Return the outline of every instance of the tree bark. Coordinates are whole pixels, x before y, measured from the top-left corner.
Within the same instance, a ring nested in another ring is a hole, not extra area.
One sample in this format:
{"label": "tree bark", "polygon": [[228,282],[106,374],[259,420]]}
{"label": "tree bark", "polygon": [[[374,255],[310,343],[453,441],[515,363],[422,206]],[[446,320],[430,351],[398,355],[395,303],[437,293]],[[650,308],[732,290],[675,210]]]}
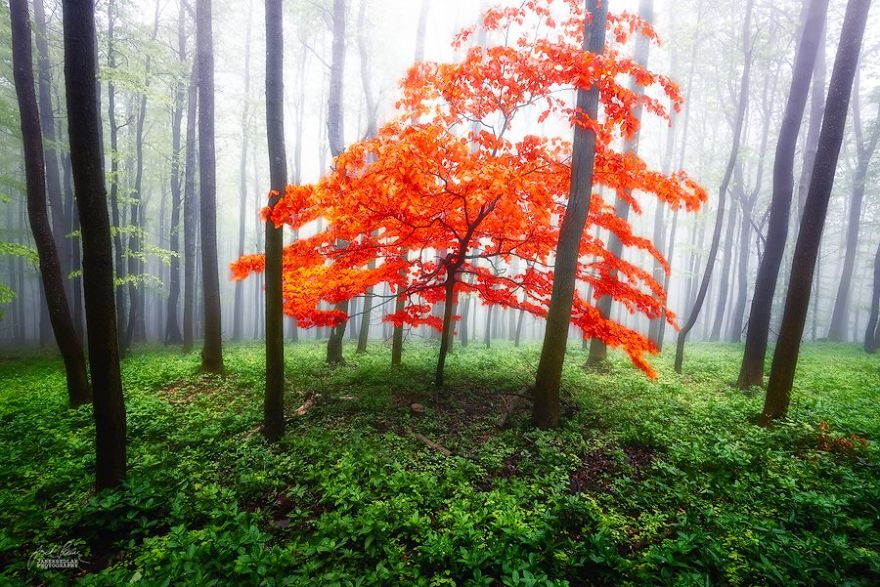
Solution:
{"label": "tree bark", "polygon": [[89,361],[93,387],[93,404],[96,429],[96,487],[98,491],[117,485],[126,478],[126,417],[118,353],[113,284],[113,263],[110,224],[108,215],[100,141],[100,128],[95,81],[97,69],[94,3],[90,0],[63,0],[66,97],[73,180],[82,229],[83,265],[83,279],[88,331]]}
{"label": "tree bark", "polygon": [[[263,435],[271,442],[278,440],[284,433],[284,348],[282,284],[283,228],[267,219],[265,230],[266,238],[265,296],[266,302],[266,388],[264,406]],[[282,0],[265,0],[266,47],[266,112],[271,191],[269,206],[274,207],[281,198],[287,183],[286,152],[284,137],[284,118],[283,53],[284,45]]]}
{"label": "tree bark", "polygon": [[727,167],[719,189],[719,201],[716,221],[706,267],[697,296],[687,321],[678,335],[674,368],[676,372],[681,373],[683,362],[684,346],[688,335],[693,328],[700,314],[710,283],[718,251],[724,219],[728,188],[738,158],[744,122],[749,96],[750,80],[753,58],[751,41],[752,37],[751,24],[754,0],[748,0],[743,30],[743,53],[745,61],[741,78],[737,112],[735,118],[732,145]]}
{"label": "tree bark", "polygon": [[214,131],[214,68],[212,18],[212,0],[196,0],[197,56],[199,67],[199,107],[198,111],[200,172],[200,225],[205,338],[202,353],[202,369],[207,372],[222,373],[224,369],[222,346],[221,304],[219,286],[219,273],[217,251],[215,142]]}
{"label": "tree bark", "polygon": [[[583,126],[575,125],[574,132],[571,185],[567,208],[562,218],[556,256],[553,285],[540,361],[537,372],[532,415],[534,423],[541,428],[553,428],[559,425],[560,407],[559,391],[571,317],[580,244],[585,229],[592,194],[596,139],[595,132]],[[585,0],[586,10],[593,17],[585,19],[584,50],[594,54],[604,54],[608,9],[606,0]],[[589,118],[594,120],[598,117],[599,90],[594,87],[589,90],[579,89],[577,97],[577,107]]]}
{"label": "tree bark", "polygon": [[[69,405],[74,408],[90,402],[91,395],[83,350],[72,320],[65,290],[62,269],[46,203],[47,191],[48,159],[44,160],[41,118],[34,89],[30,20],[26,0],[10,0],[13,70],[14,80],[18,101],[23,145],[26,182],[28,217],[39,258],[40,274],[54,337],[64,361]],[[57,162],[54,158],[57,184]],[[59,202],[61,194],[55,194]],[[60,218],[61,214],[57,209],[56,213]],[[54,187],[60,190],[60,184]]]}
{"label": "tree bark", "polygon": [[774,355],[761,422],[766,426],[787,413],[804,327],[809,306],[812,280],[846,124],[846,120],[865,27],[870,0],[849,0],[847,7],[829,90],[816,160],[793,258],[782,322]]}
{"label": "tree bark", "polygon": [[196,151],[197,147],[196,129],[197,125],[198,95],[198,81],[199,75],[198,60],[195,59],[192,66],[187,98],[187,111],[183,205],[184,219],[184,289],[183,312],[183,350],[186,354],[192,351],[194,344],[195,295],[196,287],[195,281],[197,261],[196,251],[197,225],[197,213],[198,197],[195,180],[197,165]]}
{"label": "tree bark", "polygon": [[451,345],[454,309],[455,305],[455,290],[458,272],[460,268],[460,264],[451,264],[447,262],[447,269],[448,275],[444,286],[445,296],[443,323],[438,360],[435,375],[435,384],[438,388],[444,386],[445,365],[446,359]]}
{"label": "tree bark", "polygon": [[741,389],[762,385],[765,357],[767,348],[772,307],[780,268],[785,250],[793,190],[794,177],[793,172],[794,158],[810,85],[810,79],[814,69],[828,7],[828,0],[810,0],[802,35],[797,48],[791,86],[776,148],[773,177],[773,189],[765,248],[758,272],[749,317],[744,354],[737,385]]}

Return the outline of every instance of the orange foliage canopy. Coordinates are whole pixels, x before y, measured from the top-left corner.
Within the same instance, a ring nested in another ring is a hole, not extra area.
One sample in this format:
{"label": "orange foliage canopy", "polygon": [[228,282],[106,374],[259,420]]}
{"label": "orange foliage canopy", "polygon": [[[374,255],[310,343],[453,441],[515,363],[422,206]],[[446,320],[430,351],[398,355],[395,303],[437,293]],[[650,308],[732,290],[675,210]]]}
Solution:
{"label": "orange foliage canopy", "polygon": [[[576,0],[528,0],[519,7],[489,9],[481,19],[488,38],[508,39],[507,43],[469,49],[459,63],[421,63],[412,68],[403,82],[397,117],[383,126],[375,137],[355,143],[336,159],[333,170],[315,185],[289,186],[275,209],[263,211],[277,224],[299,228],[322,217],[329,227],[286,248],[284,259],[284,309],[304,327],[335,324],[347,317],[319,306],[351,299],[382,283],[409,301],[403,314],[386,313],[385,319],[398,324],[444,326],[431,312],[432,305],[468,292],[485,303],[545,316],[552,288],[553,255],[570,186],[571,141],[526,133],[522,127],[553,124],[562,130],[581,124],[597,134],[593,197],[577,277],[592,293],[593,300],[576,292],[572,321],[584,334],[625,350],[636,365],[651,375],[644,353],[657,351],[645,336],[619,323],[602,318],[592,302],[604,295],[649,318],[665,317],[674,325],[663,288],[646,269],[611,254],[600,236],[614,233],[629,250],[643,251],[669,268],[650,240],[634,234],[631,225],[618,218],[601,194],[622,196],[639,215],[643,198],[658,198],[674,209],[696,210],[706,199],[706,192],[682,171],[667,175],[650,168],[641,158],[620,146],[640,128],[637,104],[647,113],[669,120],[665,102],[678,109],[682,101],[675,83],[642,67],[623,55],[634,34],[657,39],[652,26],[630,14],[609,15],[609,41],[602,56],[583,51],[584,11]],[[573,90],[599,87],[602,113],[593,121],[572,105]],[[233,278],[241,279],[264,268],[262,256],[245,256],[232,265]],[[469,28],[455,38],[454,45],[461,50],[473,34]],[[632,81],[644,91],[633,92]]]}

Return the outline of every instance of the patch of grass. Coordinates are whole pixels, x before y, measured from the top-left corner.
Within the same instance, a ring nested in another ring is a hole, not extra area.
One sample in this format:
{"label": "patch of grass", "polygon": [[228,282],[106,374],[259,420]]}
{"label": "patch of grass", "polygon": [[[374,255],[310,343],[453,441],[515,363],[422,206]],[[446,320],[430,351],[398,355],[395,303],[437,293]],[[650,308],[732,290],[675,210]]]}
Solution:
{"label": "patch of grass", "polygon": [[[880,583],[880,365],[854,346],[818,344],[804,348],[790,419],[769,430],[750,424],[762,406],[762,394],[732,390],[741,351],[733,345],[689,346],[685,375],[675,375],[667,358],[658,359],[659,379],[649,382],[616,353],[601,372],[582,371],[583,352],[572,350],[564,376],[565,423],[557,432],[533,431],[521,395],[532,380],[539,348],[459,348],[448,361],[448,388],[439,392],[431,386],[436,350],[430,343],[407,346],[403,368],[392,372],[387,349],[378,344],[334,370],[323,365],[323,346],[307,342],[287,349],[288,433],[278,445],[266,446],[259,433],[263,384],[262,346],[237,345],[226,348],[227,377],[199,375],[197,357],[159,348],[141,348],[123,364],[129,427],[129,481],[118,490],[92,494],[93,428],[90,407],[67,411],[60,362],[41,356],[0,364],[0,582],[9,584],[160,585],[874,585]],[[79,571],[45,571],[28,567],[28,558],[37,548],[68,544],[83,554]],[[502,429],[498,424],[514,400],[522,403]],[[294,412],[310,396],[318,400],[304,416]],[[425,414],[413,413],[412,403],[423,404]]]}

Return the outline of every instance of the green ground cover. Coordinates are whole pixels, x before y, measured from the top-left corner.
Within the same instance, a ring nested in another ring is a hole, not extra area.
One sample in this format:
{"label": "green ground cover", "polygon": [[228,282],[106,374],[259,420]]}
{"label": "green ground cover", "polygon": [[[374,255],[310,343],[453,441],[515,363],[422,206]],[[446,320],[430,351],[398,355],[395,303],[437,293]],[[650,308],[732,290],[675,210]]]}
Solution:
{"label": "green ground cover", "polygon": [[[198,375],[198,358],[163,349],[140,349],[123,364],[129,424],[129,480],[123,488],[95,496],[92,491],[93,426],[90,408],[67,411],[60,362],[44,356],[0,361],[0,584],[195,585],[878,585],[880,576],[880,361],[851,346],[819,344],[804,348],[790,419],[767,431],[754,425],[763,396],[733,390],[740,350],[733,345],[692,345],[684,376],[675,375],[666,359],[658,360],[660,378],[651,382],[616,354],[601,374],[582,371],[583,352],[572,352],[564,377],[565,415],[562,429],[543,433],[530,428],[524,394],[535,370],[538,348],[459,349],[448,363],[448,388],[438,394],[431,385],[436,349],[427,344],[408,346],[402,371],[391,372],[387,348],[377,345],[360,357],[347,350],[348,364],[332,371],[322,363],[323,347],[305,343],[287,349],[289,432],[280,444],[268,446],[261,440],[262,347],[233,345],[227,349],[228,377]],[[84,559],[78,571],[43,571],[33,567],[34,551],[69,543]],[[317,401],[303,416],[294,412],[314,393]],[[424,414],[413,413],[412,403],[424,405]]]}

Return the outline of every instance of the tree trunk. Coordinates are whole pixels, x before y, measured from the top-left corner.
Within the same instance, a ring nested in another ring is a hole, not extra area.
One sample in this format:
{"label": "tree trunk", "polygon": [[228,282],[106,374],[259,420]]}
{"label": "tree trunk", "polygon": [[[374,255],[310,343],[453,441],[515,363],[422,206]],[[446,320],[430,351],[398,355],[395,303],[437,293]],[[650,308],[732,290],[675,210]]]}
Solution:
{"label": "tree trunk", "polygon": [[[367,0],[363,0],[359,9],[358,26],[358,36],[357,40],[360,59],[361,78],[367,114],[367,123],[366,138],[373,138],[377,133],[377,107],[371,84],[370,52],[367,41],[366,16]],[[362,353],[366,351],[368,343],[373,301],[373,288],[369,287],[365,293],[363,300],[363,307],[357,343],[357,352]],[[370,261],[368,265],[369,269],[375,269],[375,261]]]}
{"label": "tree trunk", "polygon": [[198,195],[196,191],[196,156],[197,140],[196,136],[198,101],[198,80],[199,76],[198,59],[193,62],[188,91],[184,181],[184,290],[183,313],[183,350],[186,354],[192,351],[194,344],[194,326],[195,280],[197,261],[196,251],[197,217],[196,212]]}
{"label": "tree trunk", "polygon": [[733,258],[734,254],[734,239],[737,216],[735,202],[729,200],[728,218],[721,263],[719,269],[721,273],[718,283],[718,289],[716,299],[716,308],[709,340],[715,342],[721,339],[722,326],[726,315],[729,286],[733,277],[733,269],[735,265]]}
{"label": "tree trunk", "polygon": [[[810,118],[804,147],[803,162],[797,192],[798,226],[801,219],[815,160],[824,112],[824,105],[826,94],[826,48],[827,24],[824,17],[817,42],[818,46],[812,73],[812,86],[810,90]],[[810,33],[816,34],[811,28]]]}
{"label": "tree trunk", "polygon": [[[598,338],[593,338],[590,342],[590,347],[587,362],[587,366],[598,366],[605,362],[607,355],[607,345]],[[649,56],[650,44],[648,37],[644,35],[637,35],[633,58],[636,63],[643,67],[647,66]],[[629,218],[630,207],[627,199],[615,197],[615,215],[625,221]],[[639,7],[639,15],[644,21],[651,23],[653,19],[653,0],[640,0]],[[624,250],[623,244],[615,234],[611,233],[608,245],[609,252],[616,258],[622,258]],[[613,300],[608,295],[599,299],[597,307],[602,318],[609,319]],[[624,152],[637,155],[639,147],[639,134],[638,130],[632,137],[626,140],[624,147]],[[630,89],[636,96],[641,96],[643,89],[633,79]],[[640,121],[643,109],[641,102],[638,102],[635,108],[635,118]],[[617,271],[612,271],[609,277],[613,280],[617,278]]]}
{"label": "tree trunk", "polygon": [[[41,118],[34,89],[30,22],[26,0],[11,0],[10,7],[14,82],[18,99],[25,165],[28,216],[39,258],[40,274],[54,337],[64,361],[69,405],[74,408],[92,401],[83,350],[72,320],[65,290],[61,265],[46,203],[48,170],[44,165],[44,158]],[[52,161],[56,167],[55,188],[59,190],[57,163],[53,151]],[[61,218],[60,209],[55,212]],[[61,194],[56,194],[59,203]],[[45,163],[49,165],[48,156]]]}
{"label": "tree trunk", "polygon": [[[242,104],[241,123],[242,133],[239,160],[239,191],[240,195],[239,210],[238,257],[242,257],[245,252],[245,247],[247,196],[247,159],[249,132],[250,66],[251,26],[251,12],[249,9],[246,30],[244,77],[244,99]],[[240,280],[234,283],[233,322],[232,341],[239,341],[243,338],[244,281]],[[273,187],[283,194],[286,178],[280,187]],[[267,51],[272,50],[267,42]],[[267,35],[269,30],[267,21]],[[270,164],[272,158],[270,154]]]}
{"label": "tree trunk", "polygon": [[34,0],[34,10],[35,38],[38,57],[38,91],[40,124],[44,141],[43,146],[45,165],[46,192],[51,210],[51,225],[63,283],[66,293],[70,293],[72,289],[68,276],[71,270],[70,254],[66,241],[67,228],[69,221],[65,212],[62,199],[62,192],[56,144],[56,134],[53,105],[51,95],[53,82],[48,44],[48,33],[43,0]]}
{"label": "tree trunk", "polygon": [[870,135],[865,139],[861,118],[861,108],[859,96],[860,89],[859,76],[857,72],[853,92],[852,104],[853,114],[853,129],[855,137],[857,160],[853,176],[852,188],[846,237],[846,251],[828,335],[828,340],[842,342],[848,340],[849,328],[849,311],[853,273],[857,255],[862,211],[869,166],[880,137],[880,110]]}
{"label": "tree trunk", "polygon": [[813,276],[846,124],[846,120],[865,27],[870,0],[849,0],[844,21],[829,90],[816,160],[793,258],[782,322],[774,355],[761,422],[765,425],[786,415],[808,309]]}
{"label": "tree trunk", "polygon": [[[264,408],[263,435],[271,442],[278,440],[284,433],[284,358],[282,280],[283,227],[266,220],[266,265],[265,269],[266,285],[266,385]],[[287,183],[286,152],[284,137],[284,122],[283,51],[284,45],[282,0],[265,0],[266,42],[266,107],[267,133],[272,195],[268,205],[273,208],[281,198]]]}
{"label": "tree trunk", "polygon": [[[126,276],[125,261],[125,251],[122,238],[122,222],[119,204],[119,186],[118,135],[119,127],[116,120],[116,98],[115,85],[111,79],[107,84],[108,90],[108,121],[110,133],[110,200],[113,226],[116,230],[112,233],[115,274],[115,280],[121,280]],[[126,314],[125,287],[114,285],[118,344],[121,354],[125,353],[124,337],[126,330]],[[108,18],[107,49],[108,68],[112,70],[116,68],[115,35],[115,0],[109,0],[107,8]]]}
{"label": "tree trunk", "polygon": [[[335,160],[344,150],[343,84],[345,68],[346,0],[334,0],[332,17],[333,27],[332,58],[328,99],[328,108],[327,129],[331,153]],[[342,351],[347,319],[332,328],[327,347],[327,363],[333,365],[343,362],[343,355]],[[336,310],[347,315],[349,305],[347,300],[336,305]],[[346,243],[338,243],[340,247]]]}
{"label": "tree trunk", "polygon": [[[415,48],[414,63],[417,64],[424,60],[424,55],[427,21],[430,5],[430,0],[422,0],[420,11],[420,15],[417,27]],[[393,326],[392,341],[391,362],[392,368],[396,368],[401,365],[402,359],[403,341],[404,337],[403,324]],[[400,294],[396,297],[394,312],[398,314],[404,312],[406,305],[406,295]],[[405,251],[401,253],[405,257],[409,254]]]}
{"label": "tree trunk", "polygon": [[[182,194],[181,175],[181,131],[184,109],[184,82],[182,78],[175,82],[174,100],[172,111],[172,141],[170,186],[171,198],[171,223],[169,233],[169,248],[171,252],[169,275],[169,296],[167,302],[164,344],[182,344],[182,337],[178,315],[180,292],[180,239]],[[181,0],[178,4],[178,61],[182,67],[186,62],[185,6]]]}
{"label": "tree trunk", "polygon": [[790,92],[784,114],[775,156],[773,179],[773,189],[765,248],[758,272],[749,317],[744,355],[737,384],[741,389],[762,385],[764,364],[768,341],[772,306],[779,272],[785,249],[794,183],[793,169],[795,152],[817,54],[827,12],[828,0],[810,0],[802,35],[797,48]]}
{"label": "tree trunk", "polygon": [[878,340],[876,334],[878,319],[878,314],[880,314],[880,247],[879,245],[874,259],[873,286],[873,292],[871,298],[870,312],[864,338],[864,348],[867,353],[872,354],[876,353],[878,348]]}
{"label": "tree trunk", "polygon": [[113,284],[113,263],[110,224],[107,211],[95,80],[97,71],[94,3],[90,0],[63,0],[66,96],[72,172],[82,231],[83,263],[83,278],[88,330],[89,361],[93,387],[93,403],[96,428],[96,487],[98,491],[120,484],[126,477],[126,419],[118,352]]}
{"label": "tree trunk", "polygon": [[197,56],[199,67],[199,107],[198,111],[200,159],[200,225],[205,338],[202,353],[202,370],[219,374],[223,371],[221,307],[217,250],[216,209],[216,178],[214,132],[214,66],[211,0],[196,0]]}
{"label": "tree trunk", "polygon": [[448,274],[444,287],[445,297],[443,321],[437,367],[435,374],[435,384],[438,388],[444,386],[444,379],[445,363],[450,347],[450,343],[452,338],[453,320],[455,301],[455,289],[457,277],[460,265],[447,265]]}
{"label": "tree trunk", "polygon": [[[541,428],[552,428],[558,426],[560,413],[559,391],[571,317],[580,244],[585,228],[592,194],[596,136],[592,130],[578,124],[574,129],[574,139],[572,159],[571,186],[567,207],[561,222],[559,241],[557,246],[553,285],[540,361],[537,372],[532,415],[535,425]],[[602,0],[585,0],[586,10],[592,17],[585,20],[584,50],[597,55],[604,54],[608,3]],[[599,92],[595,87],[589,90],[579,89],[577,97],[577,106],[589,119],[596,120],[598,114]]]}
{"label": "tree trunk", "polygon": [[[82,347],[85,339],[85,333],[83,315],[82,282],[81,272],[82,268],[80,238],[71,239],[71,270],[80,272],[80,276],[73,279],[72,290],[72,311],[74,326]],[[78,212],[76,206],[72,178],[70,157],[68,153],[63,159],[64,179],[65,190],[71,203],[69,207],[70,233],[79,232],[80,228]]]}
{"label": "tree trunk", "polygon": [[703,278],[690,314],[677,339],[675,362],[675,371],[680,373],[682,369],[684,348],[688,334],[693,328],[700,314],[710,283],[718,251],[724,219],[724,213],[729,185],[738,157],[745,116],[749,98],[750,78],[753,59],[751,22],[754,0],[748,0],[743,30],[743,53],[745,61],[740,86],[737,111],[734,124],[733,140],[729,159],[719,190],[719,204],[712,241]]}
{"label": "tree trunk", "polygon": [[[150,84],[151,56],[148,52],[146,58],[144,76],[144,90],[140,97],[135,130],[135,153],[136,165],[134,189],[130,195],[130,221],[132,225],[128,243],[129,309],[123,354],[127,353],[133,343],[138,339],[142,340],[145,326],[143,291],[144,269],[143,253],[144,213],[141,206],[144,168],[144,130],[148,100],[147,92]],[[156,3],[152,40],[155,41],[158,32],[160,3]]]}

